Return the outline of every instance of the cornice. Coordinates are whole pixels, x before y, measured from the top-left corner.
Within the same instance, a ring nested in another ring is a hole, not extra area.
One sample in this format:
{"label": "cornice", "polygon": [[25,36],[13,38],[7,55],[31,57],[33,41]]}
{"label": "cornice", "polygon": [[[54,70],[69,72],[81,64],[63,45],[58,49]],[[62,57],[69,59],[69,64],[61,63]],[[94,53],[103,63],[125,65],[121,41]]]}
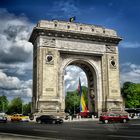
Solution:
{"label": "cornice", "polygon": [[122,38],[117,36],[113,36],[98,34],[90,34],[82,32],[70,31],[60,30],[45,28],[35,27],[33,30],[33,31],[30,37],[29,42],[32,42],[34,44],[35,41],[38,36],[47,36],[52,37],[67,38],[74,39],[94,41],[98,42],[107,43],[115,44],[117,45],[122,39]]}

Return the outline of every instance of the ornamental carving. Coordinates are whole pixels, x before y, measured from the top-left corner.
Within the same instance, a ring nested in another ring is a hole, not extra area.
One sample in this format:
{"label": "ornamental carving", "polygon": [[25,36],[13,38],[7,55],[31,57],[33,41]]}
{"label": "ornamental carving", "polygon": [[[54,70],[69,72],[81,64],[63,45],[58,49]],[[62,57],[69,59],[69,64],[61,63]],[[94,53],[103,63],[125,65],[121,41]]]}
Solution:
{"label": "ornamental carving", "polygon": [[105,52],[106,50],[105,45],[100,44],[96,44],[92,42],[93,43],[89,42],[91,43],[86,43],[82,41],[80,42],[71,41],[63,40],[57,40],[57,44],[56,42],[57,47],[61,50],[71,51],[75,50],[73,51],[81,52],[82,49],[82,53],[84,50],[86,53],[90,53],[92,52],[92,53],[94,52],[100,54]]}
{"label": "ornamental carving", "polygon": [[47,47],[45,46],[50,47],[55,47],[55,39],[42,38],[41,41],[41,46],[44,46]]}
{"label": "ornamental carving", "polygon": [[109,53],[115,53],[116,51],[116,47],[110,45],[106,45],[106,52]]}

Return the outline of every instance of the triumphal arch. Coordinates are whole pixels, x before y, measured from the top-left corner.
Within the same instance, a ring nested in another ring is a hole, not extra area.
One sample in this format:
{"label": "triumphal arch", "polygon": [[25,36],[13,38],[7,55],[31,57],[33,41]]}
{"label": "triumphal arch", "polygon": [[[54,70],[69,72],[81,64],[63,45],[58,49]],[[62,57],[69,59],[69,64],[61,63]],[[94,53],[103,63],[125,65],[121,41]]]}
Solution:
{"label": "triumphal arch", "polygon": [[86,73],[88,84],[88,91],[95,101],[95,111],[99,114],[103,111],[114,109],[118,110],[123,108],[122,98],[120,92],[119,73],[118,50],[117,46],[121,38],[117,35],[116,31],[99,26],[77,23],[61,21],[54,20],[52,21],[45,20],[41,20],[34,28],[29,40],[33,45],[33,86],[32,109],[32,113],[43,114],[52,114],[60,116],[64,115],[65,106],[64,79],[65,70],[67,66],[72,65],[78,66]]}

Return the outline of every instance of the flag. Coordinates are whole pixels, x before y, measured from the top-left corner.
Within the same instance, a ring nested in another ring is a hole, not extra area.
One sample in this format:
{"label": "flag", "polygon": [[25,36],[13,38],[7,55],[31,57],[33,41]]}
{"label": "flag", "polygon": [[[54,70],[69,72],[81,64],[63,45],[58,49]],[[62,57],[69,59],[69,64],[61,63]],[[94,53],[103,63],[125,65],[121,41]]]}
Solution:
{"label": "flag", "polygon": [[72,17],[69,19],[69,22],[74,22],[76,18],[74,17],[76,16]]}
{"label": "flag", "polygon": [[88,110],[85,103],[84,95],[83,95],[81,83],[80,78],[79,79],[78,91],[80,95],[80,112],[88,112]]}

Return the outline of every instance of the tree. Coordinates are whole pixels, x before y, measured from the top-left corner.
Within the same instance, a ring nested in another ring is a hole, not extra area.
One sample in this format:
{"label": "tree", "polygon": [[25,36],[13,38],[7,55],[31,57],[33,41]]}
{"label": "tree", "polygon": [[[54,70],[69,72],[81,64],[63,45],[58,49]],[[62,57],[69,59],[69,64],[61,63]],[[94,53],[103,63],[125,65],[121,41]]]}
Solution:
{"label": "tree", "polygon": [[123,85],[122,90],[121,88],[121,93],[124,99],[125,103],[125,107],[130,108],[139,108],[140,106],[140,84],[138,84],[130,82],[125,82]]}
{"label": "tree", "polygon": [[31,102],[27,103],[29,104],[24,104],[23,107],[23,114],[27,115],[31,113]]}
{"label": "tree", "polygon": [[[67,94],[65,98],[65,112],[67,112],[71,114],[78,113],[80,112],[80,96],[77,90],[71,92],[67,92]],[[83,86],[82,85],[82,91],[84,96],[85,102],[87,107],[88,105],[88,100],[87,91],[87,87]]]}
{"label": "tree", "polygon": [[80,97],[77,91],[73,91],[75,92],[67,92],[67,95],[65,100],[65,104],[66,108],[65,106],[65,112],[67,112],[71,114],[73,114],[79,112],[80,98]]}
{"label": "tree", "polygon": [[0,112],[7,112],[8,108],[8,102],[9,104],[7,97],[5,95],[1,95],[3,96],[0,96]]}
{"label": "tree", "polygon": [[8,114],[16,113],[20,113],[21,114],[23,110],[23,105],[22,107],[23,102],[21,98],[19,97],[17,97],[13,99],[10,104],[8,108]]}

